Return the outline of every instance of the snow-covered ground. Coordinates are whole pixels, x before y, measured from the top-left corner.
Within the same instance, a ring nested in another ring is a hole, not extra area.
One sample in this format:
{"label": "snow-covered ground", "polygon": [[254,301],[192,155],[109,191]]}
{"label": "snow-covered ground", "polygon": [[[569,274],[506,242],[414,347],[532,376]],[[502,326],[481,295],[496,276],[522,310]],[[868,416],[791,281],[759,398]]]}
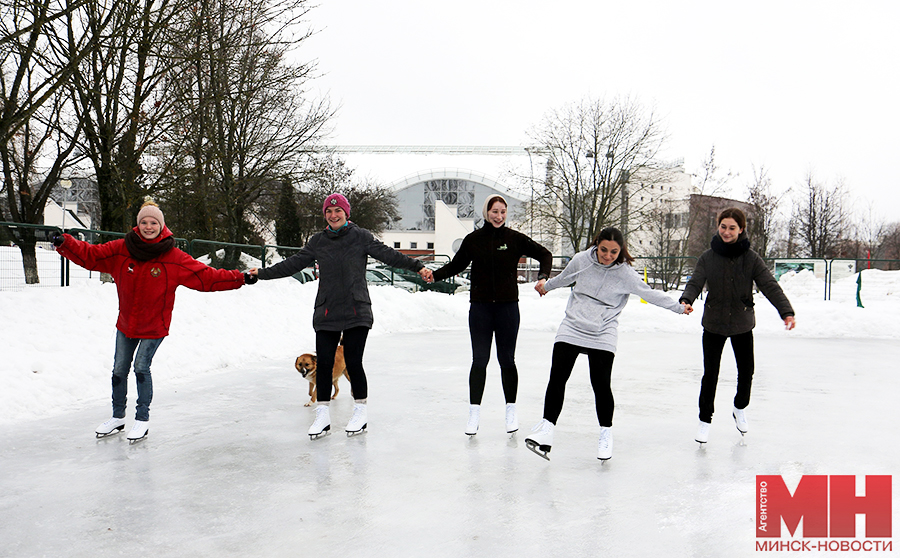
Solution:
{"label": "snow-covered ground", "polygon": [[749,414],[752,429],[742,441],[728,413],[734,388],[734,364],[726,347],[710,444],[701,449],[693,441],[700,374],[700,302],[692,316],[680,316],[632,299],[622,316],[613,382],[616,401],[614,459],[602,464],[596,458],[597,426],[584,358],[570,381],[550,463],[523,447],[528,428],[539,420],[554,334],[564,312],[567,289],[539,298],[529,284],[521,288],[522,323],[518,349],[520,433],[510,438],[502,427],[503,402],[496,362],[490,364],[481,431],[473,440],[463,435],[470,353],[467,330],[468,297],[372,287],[375,321],[365,356],[370,388],[369,432],[349,440],[341,432],[352,407],[346,382],[331,411],[336,434],[311,442],[305,434],[314,412],[305,406],[307,386],[293,368],[293,358],[314,348],[311,316],[316,284],[283,279],[218,294],[178,290],[171,333],[153,360],[154,396],[149,439],[129,446],[122,435],[95,442],[92,428],[107,418],[117,305],[114,285],[79,278],[68,288],[29,288],[0,295],[0,556],[114,556],[141,553],[154,556],[755,556],[755,474],[781,474],[790,485],[805,474],[892,475],[900,460],[894,429],[900,330],[900,272],[864,271],[861,309],[856,306],[856,277],[834,284],[830,301],[823,301],[824,285],[807,271],[780,280],[797,312],[797,330],[786,332],[774,309],[758,294],[756,340],[757,371]]}

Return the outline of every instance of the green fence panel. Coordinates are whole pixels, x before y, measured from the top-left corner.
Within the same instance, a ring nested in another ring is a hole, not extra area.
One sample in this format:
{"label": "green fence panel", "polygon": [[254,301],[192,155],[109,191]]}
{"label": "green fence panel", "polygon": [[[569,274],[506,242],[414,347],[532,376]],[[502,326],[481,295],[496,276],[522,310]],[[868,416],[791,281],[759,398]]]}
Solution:
{"label": "green fence panel", "polygon": [[65,259],[56,254],[50,241],[50,234],[61,230],[53,226],[5,222],[0,222],[0,290],[21,290],[25,288],[66,286],[67,285]]}

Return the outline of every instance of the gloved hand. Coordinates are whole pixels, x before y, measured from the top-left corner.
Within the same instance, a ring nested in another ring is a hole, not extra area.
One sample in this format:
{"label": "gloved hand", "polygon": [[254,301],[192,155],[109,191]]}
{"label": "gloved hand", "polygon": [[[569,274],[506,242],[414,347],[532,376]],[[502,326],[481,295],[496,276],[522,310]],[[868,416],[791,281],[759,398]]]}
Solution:
{"label": "gloved hand", "polygon": [[258,276],[248,273],[243,273],[245,285],[251,285],[255,284],[258,280]]}
{"label": "gloved hand", "polygon": [[58,248],[63,244],[65,240],[61,232],[54,231],[50,236],[50,240],[53,245]]}

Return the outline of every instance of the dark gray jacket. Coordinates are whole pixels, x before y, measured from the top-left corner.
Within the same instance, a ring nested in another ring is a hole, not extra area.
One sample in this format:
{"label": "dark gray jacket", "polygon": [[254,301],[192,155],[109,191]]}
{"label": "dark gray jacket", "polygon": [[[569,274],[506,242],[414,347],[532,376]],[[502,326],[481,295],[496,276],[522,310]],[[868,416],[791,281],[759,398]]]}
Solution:
{"label": "dark gray jacket", "polygon": [[724,243],[717,234],[712,238],[711,249],[701,254],[691,278],[688,282],[680,301],[692,304],[705,285],[708,291],[701,323],[705,330],[721,335],[728,336],[749,332],[755,327],[755,318],[753,296],[753,283],[777,309],[782,319],[795,315],[791,304],[760,256],[750,248],[750,241],[743,232],[736,243],[729,245]]}
{"label": "dark gray jacket", "polygon": [[328,228],[314,235],[299,252],[279,263],[258,271],[259,279],[266,280],[290,276],[311,265],[314,261],[318,263],[318,288],[313,318],[313,326],[316,331],[343,331],[356,326],[373,327],[373,317],[365,273],[368,255],[391,266],[417,271],[425,267],[420,261],[409,257],[383,244],[368,231],[348,221],[348,224],[336,232]]}

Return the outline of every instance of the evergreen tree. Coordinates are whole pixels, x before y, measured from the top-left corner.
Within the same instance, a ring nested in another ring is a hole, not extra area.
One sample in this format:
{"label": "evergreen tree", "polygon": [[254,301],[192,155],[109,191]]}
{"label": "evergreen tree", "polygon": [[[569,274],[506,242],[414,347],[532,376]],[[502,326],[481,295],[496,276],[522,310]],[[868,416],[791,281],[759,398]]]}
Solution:
{"label": "evergreen tree", "polygon": [[[299,206],[296,199],[294,187],[289,180],[283,180],[280,185],[275,224],[276,241],[279,246],[294,247],[302,247],[303,239],[299,219]],[[289,257],[295,250],[285,250],[278,248],[279,253],[284,257]]]}

